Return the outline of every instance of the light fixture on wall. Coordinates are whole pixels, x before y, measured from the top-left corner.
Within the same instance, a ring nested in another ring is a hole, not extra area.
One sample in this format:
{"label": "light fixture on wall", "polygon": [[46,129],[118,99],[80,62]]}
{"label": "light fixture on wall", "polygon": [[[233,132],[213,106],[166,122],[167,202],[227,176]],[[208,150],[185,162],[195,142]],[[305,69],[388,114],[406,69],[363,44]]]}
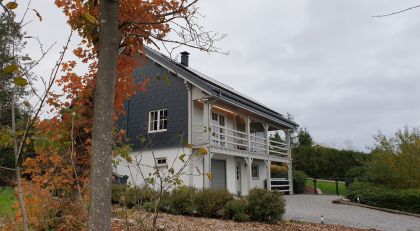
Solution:
{"label": "light fixture on wall", "polygon": [[232,114],[236,114],[234,112],[227,109],[223,108],[219,106],[214,105],[213,107],[218,109],[224,111],[228,112]]}

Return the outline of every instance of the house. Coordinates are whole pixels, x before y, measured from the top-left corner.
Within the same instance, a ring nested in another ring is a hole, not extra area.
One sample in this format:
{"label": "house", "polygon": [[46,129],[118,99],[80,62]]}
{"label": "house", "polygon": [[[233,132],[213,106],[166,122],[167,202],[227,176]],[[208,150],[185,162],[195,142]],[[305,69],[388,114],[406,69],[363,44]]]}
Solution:
{"label": "house", "polygon": [[[135,73],[137,80],[142,81],[146,78],[150,79],[147,92],[140,92],[126,103],[127,114],[120,122],[121,127],[126,129],[128,137],[132,145],[131,162],[122,163],[120,160],[115,170],[118,174],[129,176],[128,181],[136,185],[142,185],[151,178],[156,171],[183,171],[181,178],[183,184],[199,188],[222,188],[238,195],[246,195],[251,188],[258,187],[266,187],[271,189],[270,168],[271,162],[285,163],[289,166],[289,178],[284,180],[289,182],[286,191],[292,190],[292,183],[290,140],[291,131],[296,129],[298,125],[268,107],[193,69],[188,66],[189,53],[182,51],[180,63],[171,59],[153,49],[146,47],[141,58],[142,66]],[[277,142],[268,139],[270,134],[277,132],[283,132],[285,142]],[[207,155],[195,155],[199,147],[207,149]],[[181,159],[188,159],[190,156],[190,160],[186,165]],[[186,143],[191,145],[195,148],[185,148]]]}
{"label": "house", "polygon": [[316,149],[314,150],[323,149],[332,149],[337,150],[337,149],[331,146],[325,144],[319,143],[314,143],[313,142],[312,147]]}

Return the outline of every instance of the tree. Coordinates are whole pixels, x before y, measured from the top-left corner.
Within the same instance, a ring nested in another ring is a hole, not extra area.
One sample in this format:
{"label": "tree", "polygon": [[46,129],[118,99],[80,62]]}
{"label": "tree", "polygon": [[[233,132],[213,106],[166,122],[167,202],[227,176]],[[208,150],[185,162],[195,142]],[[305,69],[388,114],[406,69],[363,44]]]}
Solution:
{"label": "tree", "polygon": [[[61,7],[69,18],[69,23],[83,38],[83,43],[88,44],[76,51],[85,63],[95,59],[98,59],[94,96],[91,173],[91,196],[89,218],[89,230],[110,230],[111,207],[110,200],[111,190],[110,186],[111,180],[111,158],[113,143],[113,124],[118,114],[112,110],[113,106],[117,109],[121,109],[123,100],[127,98],[116,95],[114,100],[115,83],[120,81],[121,76],[126,77],[128,71],[136,65],[135,59],[137,54],[142,51],[144,44],[152,44],[158,47],[157,42],[164,43],[168,42],[200,49],[206,51],[216,51],[212,43],[218,38],[212,33],[203,31],[202,27],[194,22],[197,11],[195,7],[197,0],[189,2],[182,0],[175,1],[161,0],[152,1],[130,0],[107,0],[98,2],[93,0],[85,1],[78,0],[74,1],[57,0],[56,5]],[[174,40],[166,37],[170,32],[178,36],[179,40]],[[118,75],[118,81],[114,80]]]}
{"label": "tree", "polygon": [[372,159],[367,164],[367,177],[369,181],[394,188],[416,188],[420,187],[420,172],[419,168],[420,164],[420,130],[416,128],[410,129],[406,126],[405,128],[397,131],[394,136],[389,138],[380,132],[375,137],[375,144],[372,150]]}
{"label": "tree", "polygon": [[99,38],[98,75],[97,73],[94,100],[92,143],[91,176],[91,189],[89,219],[89,230],[111,230],[111,195],[112,161],[113,133],[113,111],[118,48],[120,43],[120,38],[118,28],[117,12],[118,8],[118,0],[106,0],[99,2],[100,17]]}
{"label": "tree", "polygon": [[305,127],[304,129],[300,129],[297,136],[298,138],[298,142],[299,146],[312,146],[313,142],[311,135],[310,135],[308,130]]}
{"label": "tree", "polygon": [[[3,50],[1,54],[2,61],[0,80],[2,83],[0,115],[10,115],[2,119],[1,130],[0,132],[1,148],[12,148],[13,152],[13,168],[7,168],[14,171],[16,180],[18,204],[20,209],[18,215],[22,220],[22,230],[29,230],[29,222],[24,195],[24,185],[22,177],[22,166],[29,154],[33,152],[32,137],[34,133],[33,127],[38,120],[41,111],[49,94],[58,72],[57,72],[59,65],[63,58],[68,46],[68,41],[61,54],[60,58],[51,73],[50,78],[46,78],[40,77],[44,85],[42,90],[37,90],[34,86],[34,77],[31,70],[38,65],[50,50],[52,46],[45,50],[42,44],[39,40],[41,55],[38,59],[33,60],[27,55],[22,55],[22,50],[28,39],[34,38],[25,34],[22,30],[22,25],[24,24],[26,12],[20,21],[16,21],[13,11],[19,5],[15,2],[9,2],[5,5],[0,1],[2,11],[0,17],[2,38],[0,40]],[[41,22],[41,16],[34,8],[32,10]],[[34,103],[32,106],[28,101],[29,96],[33,99]],[[24,10],[27,12],[31,8],[29,3]]]}

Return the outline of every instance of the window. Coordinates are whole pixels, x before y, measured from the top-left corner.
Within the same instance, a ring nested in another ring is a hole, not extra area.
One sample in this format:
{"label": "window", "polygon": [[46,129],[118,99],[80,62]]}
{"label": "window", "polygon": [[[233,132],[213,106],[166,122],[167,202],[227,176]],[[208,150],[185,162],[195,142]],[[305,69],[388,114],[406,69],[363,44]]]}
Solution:
{"label": "window", "polygon": [[259,179],[259,166],[257,165],[252,165],[252,178],[255,179]]}
{"label": "window", "polygon": [[157,167],[167,167],[167,161],[166,157],[162,157],[164,158],[155,158],[155,162]]}
{"label": "window", "polygon": [[165,131],[167,130],[167,109],[162,109],[160,110],[150,111],[149,114],[149,133]]}

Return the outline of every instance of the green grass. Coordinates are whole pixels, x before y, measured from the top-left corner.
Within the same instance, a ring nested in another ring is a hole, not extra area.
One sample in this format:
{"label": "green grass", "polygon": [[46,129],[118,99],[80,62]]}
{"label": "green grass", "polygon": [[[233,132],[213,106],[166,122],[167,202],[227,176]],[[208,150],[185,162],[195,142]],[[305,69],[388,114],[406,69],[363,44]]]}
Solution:
{"label": "green grass", "polygon": [[14,193],[14,189],[9,187],[4,187],[6,188],[0,187],[0,218],[3,217],[11,217],[15,215],[16,211],[15,207],[14,209],[13,207],[16,199]]}
{"label": "green grass", "polygon": [[[322,192],[324,194],[329,194],[336,195],[336,183],[332,181],[326,181],[318,179],[316,185]],[[342,195],[346,196],[347,194],[347,189],[344,182],[339,182],[338,186],[339,190],[339,194]],[[310,178],[306,181],[306,185],[312,186],[313,188],[313,182]]]}

